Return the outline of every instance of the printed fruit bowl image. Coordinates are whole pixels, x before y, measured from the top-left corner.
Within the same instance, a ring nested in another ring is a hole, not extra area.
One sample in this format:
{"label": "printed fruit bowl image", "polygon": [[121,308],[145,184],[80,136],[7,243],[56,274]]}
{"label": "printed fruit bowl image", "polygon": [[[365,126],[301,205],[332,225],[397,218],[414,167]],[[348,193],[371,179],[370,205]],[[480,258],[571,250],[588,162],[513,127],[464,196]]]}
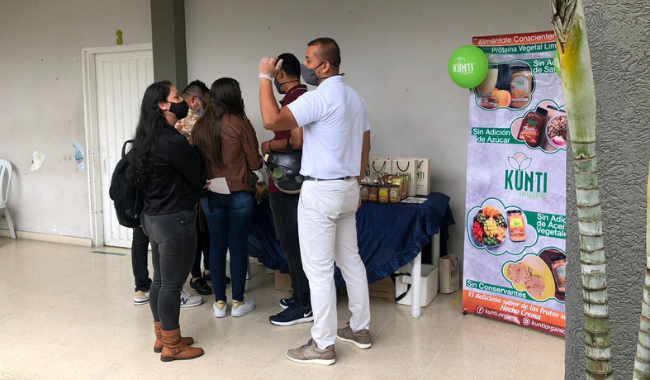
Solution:
{"label": "printed fruit bowl image", "polygon": [[530,297],[538,301],[544,301],[555,296],[555,284],[553,276],[549,268],[543,260],[535,255],[529,254],[521,260],[516,262],[507,262],[503,267],[503,275],[512,285],[517,291],[526,291]]}
{"label": "printed fruit bowl image", "polygon": [[480,209],[474,218],[474,222],[472,228],[472,233],[477,242],[488,247],[495,247],[500,245],[505,240],[507,233],[507,222],[501,211],[496,208],[490,206],[486,206],[482,209]]}

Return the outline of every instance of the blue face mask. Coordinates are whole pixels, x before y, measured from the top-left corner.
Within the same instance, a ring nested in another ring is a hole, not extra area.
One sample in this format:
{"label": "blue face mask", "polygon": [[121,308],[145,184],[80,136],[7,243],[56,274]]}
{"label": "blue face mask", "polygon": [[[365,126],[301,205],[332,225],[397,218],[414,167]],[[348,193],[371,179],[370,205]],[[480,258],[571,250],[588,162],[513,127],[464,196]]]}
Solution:
{"label": "blue face mask", "polygon": [[277,91],[277,92],[281,94],[282,93],[280,89],[282,84],[277,81],[277,79],[274,79],[274,84]]}
{"label": "blue face mask", "polygon": [[207,105],[203,99],[197,95],[191,92],[186,92],[186,93],[196,97],[203,106],[198,110],[200,111],[196,111],[198,117],[201,118],[203,117],[205,113],[205,109]]}
{"label": "blue face mask", "polygon": [[280,94],[284,94],[281,90],[281,86],[285,84],[296,82],[300,82],[298,79],[294,80],[290,80],[286,82],[282,83],[281,83],[276,79],[274,79],[274,84],[278,93]]}
{"label": "blue face mask", "polygon": [[313,86],[318,86],[320,79],[315,72],[315,68],[316,69],[322,65],[325,61],[323,61],[317,66],[313,69],[310,69],[305,66],[301,63],[300,65],[301,69],[301,74],[305,82],[306,83]]}

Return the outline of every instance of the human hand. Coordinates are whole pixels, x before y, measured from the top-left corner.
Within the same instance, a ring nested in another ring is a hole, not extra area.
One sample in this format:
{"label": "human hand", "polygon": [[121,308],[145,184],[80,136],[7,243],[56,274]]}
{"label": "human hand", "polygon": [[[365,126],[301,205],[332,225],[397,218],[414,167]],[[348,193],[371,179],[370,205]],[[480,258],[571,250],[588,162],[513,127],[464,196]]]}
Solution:
{"label": "human hand", "polygon": [[261,146],[262,155],[264,155],[270,152],[271,152],[270,144],[271,142],[270,140],[262,143]]}
{"label": "human hand", "polygon": [[267,57],[262,58],[259,65],[259,77],[264,79],[273,80],[280,69],[282,65],[283,60],[279,60],[275,57],[265,56]]}
{"label": "human hand", "polygon": [[359,209],[361,207],[362,203],[362,195],[361,197],[362,191],[362,185],[359,184],[359,199],[357,209]]}
{"label": "human hand", "polygon": [[210,180],[206,180],[206,183],[204,187],[202,188],[204,189],[208,189],[211,184],[211,181]]}

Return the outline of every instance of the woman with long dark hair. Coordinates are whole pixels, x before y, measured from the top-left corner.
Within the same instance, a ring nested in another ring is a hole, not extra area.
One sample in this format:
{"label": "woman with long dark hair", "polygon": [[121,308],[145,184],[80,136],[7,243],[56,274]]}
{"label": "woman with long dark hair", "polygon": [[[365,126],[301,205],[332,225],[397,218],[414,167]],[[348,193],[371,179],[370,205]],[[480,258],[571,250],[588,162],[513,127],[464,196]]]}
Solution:
{"label": "woman with long dark hair", "polygon": [[161,352],[161,361],[192,359],[204,354],[201,348],[188,347],[193,343],[192,337],[181,338],[179,320],[180,308],[179,295],[193,265],[196,247],[196,205],[201,196],[201,190],[206,184],[205,172],[199,156],[183,136],[173,126],[177,120],[186,117],[188,110],[187,103],[181,98],[177,89],[167,81],[152,83],[146,90],[142,102],[139,120],[132,148],[128,155],[127,175],[130,181],[144,193],[144,206],[141,217],[142,228],[151,242],[154,277],[150,292],[150,302],[156,335],[155,352]]}
{"label": "woman with long dark hair", "polygon": [[247,238],[252,219],[253,206],[255,201],[256,181],[252,170],[261,169],[263,161],[258,149],[258,143],[255,131],[245,114],[239,83],[232,78],[220,78],[213,83],[210,92],[210,100],[203,117],[195,125],[191,135],[191,141],[203,152],[208,178],[225,177],[230,194],[221,194],[210,192],[201,201],[209,228],[211,242],[210,267],[215,299],[213,310],[216,318],[225,317],[227,312],[226,281],[226,251],[230,250],[230,269],[232,289],[231,315],[235,317],[243,316],[255,308],[255,302],[244,298],[246,275],[248,265]]}

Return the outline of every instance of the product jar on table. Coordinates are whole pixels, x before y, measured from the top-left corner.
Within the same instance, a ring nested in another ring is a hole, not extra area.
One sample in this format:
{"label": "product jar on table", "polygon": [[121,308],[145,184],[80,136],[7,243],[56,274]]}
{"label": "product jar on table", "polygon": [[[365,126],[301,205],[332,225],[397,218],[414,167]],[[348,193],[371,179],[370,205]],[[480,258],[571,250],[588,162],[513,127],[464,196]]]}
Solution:
{"label": "product jar on table", "polygon": [[389,194],[389,201],[392,203],[398,203],[401,201],[400,190],[400,184],[394,183],[390,185]]}
{"label": "product jar on table", "polygon": [[374,183],[375,184],[369,185],[369,192],[368,201],[374,203],[378,202],[378,188],[379,188],[378,184]]}
{"label": "product jar on table", "polygon": [[368,201],[369,199],[370,189],[370,185],[364,182],[361,186],[361,200],[364,201]]}
{"label": "product jar on table", "polygon": [[378,199],[379,203],[389,203],[389,186],[386,184],[380,184],[378,187]]}

